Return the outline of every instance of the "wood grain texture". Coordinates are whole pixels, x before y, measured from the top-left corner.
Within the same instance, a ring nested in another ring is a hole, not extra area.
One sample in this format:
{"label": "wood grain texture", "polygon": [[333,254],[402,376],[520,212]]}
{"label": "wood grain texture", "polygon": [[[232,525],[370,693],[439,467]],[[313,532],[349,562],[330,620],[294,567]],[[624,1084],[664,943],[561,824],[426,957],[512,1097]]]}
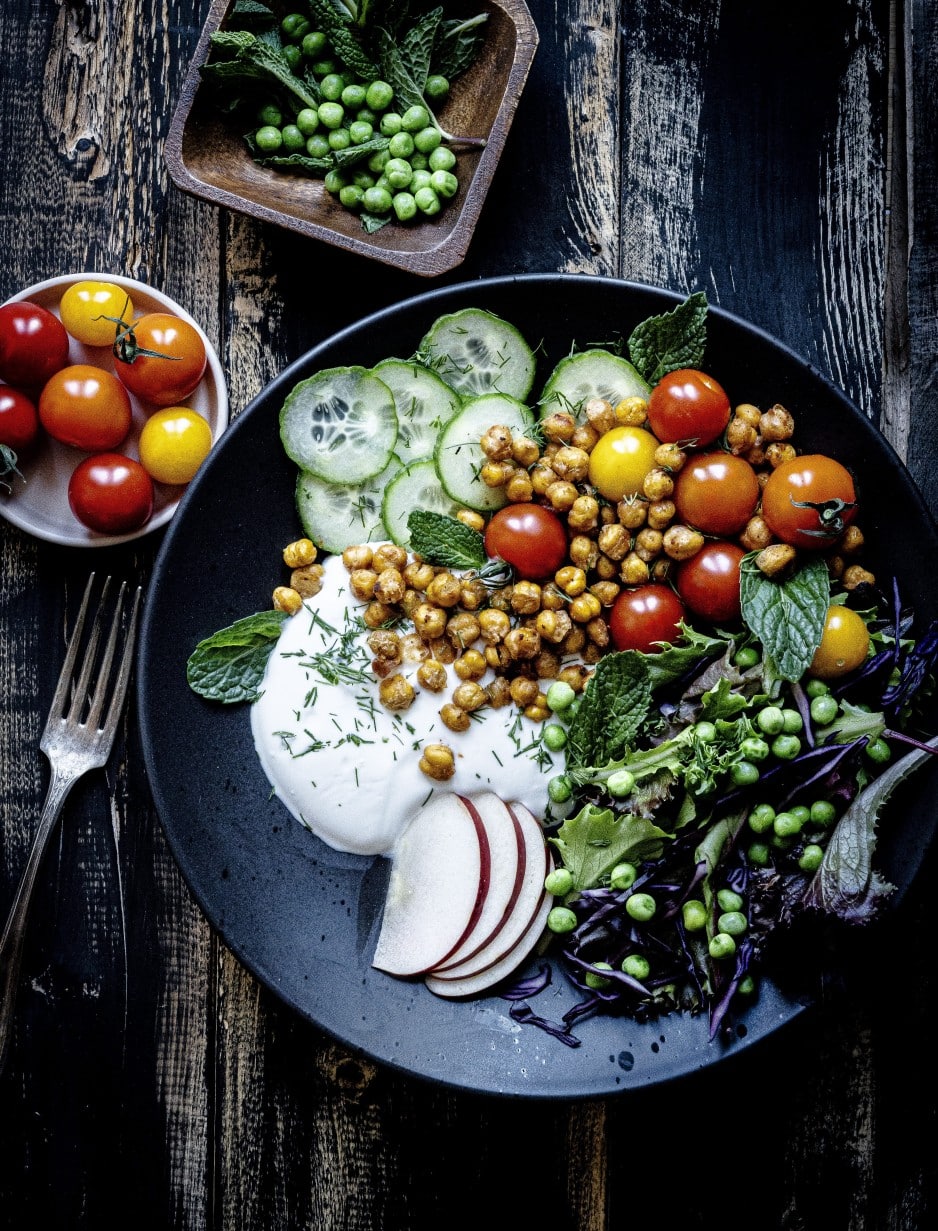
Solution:
{"label": "wood grain texture", "polygon": [[[838,979],[785,1035],[675,1085],[596,1102],[544,1105],[466,1095],[372,1064],[295,1016],[245,970],[214,934],[183,882],[152,807],[131,711],[110,770],[80,785],[43,877],[10,1065],[0,1079],[0,1227],[45,1225],[84,1231],[131,1217],[138,1227],[192,1231],[430,1231],[452,1222],[549,1225],[562,1231],[616,1231],[639,1222],[704,1231],[741,1216],[726,1189],[746,1178],[745,1225],[773,1231],[923,1231],[935,1223],[936,1094],[919,1062],[930,1050],[937,980],[925,946],[937,871],[934,852],[892,920],[838,953]],[[542,269],[594,272],[707,293],[711,301],[760,324],[846,389],[908,461],[932,510],[938,509],[938,167],[934,150],[938,16],[926,0],[674,4],[533,1],[540,47],[466,259],[436,284]],[[174,188],[162,159],[170,118],[210,1],[5,0],[0,17],[7,72],[0,81],[0,299],[45,276],[81,268],[111,269],[154,282],[199,318],[223,357],[235,417],[268,382],[314,343],[366,312],[428,289],[424,280],[217,209]],[[10,899],[42,798],[47,772],[36,743],[89,560],[27,537],[0,522],[0,911]],[[159,542],[144,540],[130,550],[96,553],[95,566],[146,580]]]}

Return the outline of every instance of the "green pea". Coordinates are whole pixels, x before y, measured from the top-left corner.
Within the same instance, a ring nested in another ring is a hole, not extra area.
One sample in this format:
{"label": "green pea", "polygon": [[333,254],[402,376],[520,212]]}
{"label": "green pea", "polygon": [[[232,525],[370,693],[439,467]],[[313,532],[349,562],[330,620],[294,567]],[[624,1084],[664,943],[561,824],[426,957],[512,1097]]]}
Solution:
{"label": "green pea", "polygon": [[414,144],[412,135],[403,130],[390,137],[388,147],[391,157],[409,158],[414,152]]}
{"label": "green pea", "polygon": [[561,867],[555,869],[548,874],[545,880],[545,890],[554,896],[563,897],[572,890],[574,883],[573,875],[567,868]]}
{"label": "green pea", "polygon": [[257,130],[254,135],[254,140],[259,150],[264,153],[274,153],[282,147],[283,139],[280,129],[270,125],[265,125]]}
{"label": "green pea", "polygon": [[333,102],[337,102],[341,99],[345,86],[344,80],[340,74],[336,73],[330,73],[325,76],[320,83],[320,90],[322,98],[327,101]]}
{"label": "green pea", "polygon": [[785,708],[782,711],[783,721],[782,732],[786,734],[796,734],[802,731],[804,726],[803,718],[797,709]]}
{"label": "green pea", "polygon": [[402,128],[409,133],[416,133],[428,126],[430,122],[430,117],[426,108],[418,104],[414,104],[406,109],[402,115]]}
{"label": "green pea", "polygon": [[369,170],[381,174],[391,156],[387,149],[383,149],[377,151],[368,158],[367,165]]}
{"label": "green pea", "polygon": [[816,800],[810,805],[809,814],[811,823],[825,827],[831,824],[835,819],[837,814],[834,806],[829,800]]}
{"label": "green pea", "polygon": [[297,124],[290,124],[283,127],[281,132],[284,148],[291,152],[305,151],[306,137]]}
{"label": "green pea", "polygon": [[637,870],[634,864],[627,862],[623,862],[616,865],[610,874],[610,886],[615,889],[622,890],[630,888],[637,876]]}
{"label": "green pea", "polygon": [[744,646],[739,649],[734,656],[733,661],[736,666],[744,670],[754,666],[760,661],[758,652],[753,646]]}
{"label": "green pea", "polygon": [[749,761],[741,760],[736,762],[731,766],[730,775],[732,782],[738,786],[747,786],[752,785],[760,779],[760,772],[757,765]]}
{"label": "green pea", "polygon": [[606,789],[613,798],[625,798],[633,792],[635,785],[635,777],[631,772],[625,769],[620,769],[611,774],[606,783]]}
{"label": "green pea", "polygon": [[888,743],[882,738],[876,738],[867,744],[864,751],[867,758],[875,764],[884,764],[891,760],[892,752]]}
{"label": "green pea", "polygon": [[739,750],[745,760],[758,763],[767,759],[770,754],[770,747],[766,740],[754,736],[750,736],[741,741]]}
{"label": "green pea", "polygon": [[781,760],[792,760],[801,752],[801,742],[797,735],[791,734],[779,734],[773,741],[771,747],[772,755]]}
{"label": "green pea", "polygon": [[[544,726],[542,732],[542,741],[549,751],[561,751],[566,745],[568,741],[568,735],[564,727],[557,723],[551,723]],[[409,183],[412,176],[412,172],[407,178],[406,183],[400,186],[405,187]]]}
{"label": "green pea", "polygon": [[692,731],[693,737],[700,742],[706,744],[713,743],[717,737],[717,730],[715,724],[705,719],[694,724]]}
{"label": "green pea", "polygon": [[549,930],[557,934],[569,933],[577,927],[577,918],[573,911],[566,907],[559,906],[551,909],[547,917],[547,926]]}
{"label": "green pea", "polygon": [[350,209],[356,209],[360,207],[362,203],[363,193],[363,188],[355,183],[344,185],[340,190],[338,195],[339,199],[343,206]]}
{"label": "green pea", "polygon": [[365,99],[366,105],[377,112],[382,112],[387,110],[393,98],[393,87],[383,80],[376,80],[367,85]]}
{"label": "green pea", "polygon": [[327,135],[328,144],[331,150],[341,150],[349,148],[351,144],[351,135],[348,129],[341,127],[329,131]]}
{"label": "green pea", "polygon": [[639,922],[645,922],[651,919],[656,911],[656,903],[653,897],[646,893],[634,893],[626,900],[625,907],[630,917]]}
{"label": "green pea", "polygon": [[744,996],[750,996],[756,991],[756,983],[753,977],[747,974],[740,979],[737,988],[737,993]]}
{"label": "green pea", "polygon": [[381,117],[379,124],[379,130],[381,134],[390,137],[397,135],[402,129],[401,117],[399,113],[393,112],[385,112]]}
{"label": "green pea", "polygon": [[[553,713],[561,713],[566,710],[576,698],[576,694],[572,687],[566,682],[561,680],[555,680],[549,686],[545,695],[548,707]],[[426,182],[430,184],[430,176]]]}
{"label": "green pea", "polygon": [[795,805],[786,810],[800,821],[803,826],[809,822],[810,818],[810,808],[804,805]]}
{"label": "green pea", "polygon": [[[563,803],[570,799],[572,795],[572,785],[569,778],[564,775],[559,775],[549,779],[547,787],[549,798],[555,803]],[[419,209],[419,200],[417,202],[418,207]]]}
{"label": "green pea", "polygon": [[453,197],[458,190],[458,181],[455,175],[448,171],[439,170],[433,172],[431,176],[431,186],[440,196],[448,199]]}
{"label": "green pea", "polygon": [[762,833],[772,828],[776,814],[772,806],[766,803],[760,803],[753,808],[749,814],[748,825],[755,833]]}
{"label": "green pea", "polygon": [[392,206],[392,194],[387,188],[377,184],[373,187],[365,190],[362,201],[363,208],[369,213],[380,214],[390,213]]}
{"label": "green pea", "polygon": [[796,836],[800,833],[803,827],[803,821],[788,810],[777,814],[773,824],[773,830],[776,836],[783,838],[788,838]]}
{"label": "green pea", "polygon": [[819,845],[814,843],[806,844],[798,861],[798,865],[803,871],[810,872],[816,871],[823,859],[824,853],[823,848]]}
{"label": "green pea", "polygon": [[599,972],[605,970],[612,970],[612,966],[609,963],[602,961],[592,963],[593,969],[589,970],[585,973],[584,981],[588,987],[594,990],[601,990],[609,986],[610,980]]}
{"label": "green pea", "polygon": [[287,44],[281,48],[281,54],[286,61],[291,71],[295,73],[299,70],[302,63],[303,56],[300,47],[294,44]]}
{"label": "green pea", "polygon": [[307,17],[300,13],[289,13],[281,20],[281,33],[288,39],[292,41],[301,41],[311,29],[311,24]]}
{"label": "green pea", "polygon": [[421,152],[428,155],[441,144],[441,134],[439,130],[431,125],[418,131],[414,135],[414,140],[415,148]]}
{"label": "green pea", "polygon": [[784,729],[784,715],[782,709],[777,706],[767,706],[758,712],[756,716],[756,724],[761,731],[768,735],[779,735]]}
{"label": "green pea", "polygon": [[621,968],[623,972],[640,981],[646,979],[650,973],[650,964],[647,958],[639,954],[630,954],[621,962]]}
{"label": "green pea", "polygon": [[428,157],[416,148],[410,157],[411,166],[416,170],[419,169],[428,169],[429,165]]}
{"label": "green pea", "polygon": [[702,930],[707,924],[707,912],[705,904],[698,899],[689,899],[682,904],[682,920],[686,930],[692,932]]}
{"label": "green pea", "polygon": [[746,915],[740,911],[729,911],[721,914],[716,922],[719,931],[735,937],[744,934],[748,926]]}
{"label": "green pea", "polygon": [[306,151],[309,156],[315,158],[322,158],[329,155],[331,148],[326,134],[320,133],[315,133],[306,140]]}
{"label": "green pea", "polygon": [[[411,193],[416,193],[419,189],[430,186],[430,182],[431,176],[429,171],[423,170],[415,169],[410,186]],[[574,708],[576,703],[574,701],[566,710],[562,712],[562,716],[567,720],[572,719]]]}
{"label": "green pea", "polygon": [[311,107],[305,107],[297,114],[295,123],[297,127],[304,136],[308,137],[316,132],[319,127],[320,123],[319,115],[317,110]]}
{"label": "green pea", "polygon": [[340,100],[347,109],[358,110],[364,106],[366,99],[366,87],[359,83],[353,83],[344,86],[340,94]]}
{"label": "green pea", "polygon": [[325,188],[331,193],[337,194],[346,185],[347,180],[344,174],[334,169],[326,173],[323,180]]}
{"label": "green pea", "polygon": [[440,74],[430,74],[427,78],[424,85],[424,95],[429,99],[439,100],[445,98],[450,89],[450,82],[446,77]]}
{"label": "green pea", "polygon": [[267,103],[259,108],[256,119],[259,125],[264,127],[271,126],[281,129],[283,122],[283,115],[281,110],[275,103]]}
{"label": "green pea", "polygon": [[809,710],[810,716],[813,722],[820,726],[826,726],[833,722],[837,716],[840,708],[838,703],[832,695],[828,693],[816,696],[811,700]]}
{"label": "green pea", "polygon": [[733,956],[736,951],[736,943],[732,935],[724,932],[718,932],[709,940],[708,950],[711,957],[715,960],[725,960]]}
{"label": "green pea", "polygon": [[764,843],[752,843],[749,847],[747,853],[749,860],[754,866],[765,867],[771,863],[771,852],[769,847]]}
{"label": "green pea", "polygon": [[315,59],[322,51],[325,46],[327,41],[325,33],[321,31],[311,31],[303,37],[301,44],[301,49],[304,55],[309,59]]}
{"label": "green pea", "polygon": [[311,71],[318,79],[327,76],[336,72],[338,68],[336,61],[331,58],[325,58],[318,61],[314,61],[310,66]]}
{"label": "green pea", "polygon": [[411,192],[407,191],[398,191],[394,196],[392,200],[392,205],[396,216],[402,222],[408,221],[415,217],[417,210],[416,203]]}
{"label": "green pea", "polygon": [[352,175],[350,182],[364,190],[375,186],[377,182],[375,175],[367,170],[355,170]]}
{"label": "green pea", "polygon": [[373,135],[373,127],[370,123],[360,120],[354,120],[349,126],[349,132],[352,145],[361,145],[370,140]]}
{"label": "green pea", "polygon": [[440,145],[428,155],[428,164],[431,171],[442,170],[451,170],[456,164],[456,155],[449,147]]}
{"label": "green pea", "polygon": [[744,900],[742,896],[733,890],[727,888],[723,888],[718,891],[716,896],[718,905],[722,911],[738,911],[742,910],[744,904]]}
{"label": "green pea", "polygon": [[328,129],[335,130],[339,128],[344,121],[345,113],[340,103],[333,101],[325,101],[320,103],[317,110],[319,119],[322,125]]}
{"label": "green pea", "polygon": [[441,203],[438,194],[428,185],[417,190],[414,194],[416,203],[419,210],[428,216],[436,215],[441,208]]}
{"label": "green pea", "polygon": [[830,693],[830,686],[823,680],[816,678],[811,678],[804,684],[804,689],[808,697],[813,699]]}

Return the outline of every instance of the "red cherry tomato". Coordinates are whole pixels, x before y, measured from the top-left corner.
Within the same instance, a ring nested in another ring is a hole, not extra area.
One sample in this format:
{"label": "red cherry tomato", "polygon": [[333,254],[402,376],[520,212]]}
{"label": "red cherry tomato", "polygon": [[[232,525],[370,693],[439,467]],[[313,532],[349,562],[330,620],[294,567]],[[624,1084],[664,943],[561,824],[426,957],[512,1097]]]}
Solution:
{"label": "red cherry tomato", "polygon": [[667,373],[653,388],[648,401],[648,420],[654,435],[662,442],[684,441],[698,447],[712,443],[725,429],[730,419],[730,401],[723,388],[710,376],[696,369],[684,368]]}
{"label": "red cherry tomato", "polygon": [[755,510],[759,497],[759,484],[753,467],[743,458],[719,450],[690,457],[676,477],[673,499],[680,520],[706,534],[729,536],[741,531]]}
{"label": "red cherry tomato", "polygon": [[695,556],[679,564],[675,573],[675,583],[678,593],[689,610],[696,615],[717,625],[740,620],[740,563],[746,553],[738,544],[721,541],[707,542]]}
{"label": "red cherry tomato", "polygon": [[0,386],[0,445],[5,445],[21,456],[26,455],[36,442],[39,430],[38,414],[34,403],[23,393],[9,386]]}
{"label": "red cherry tomato", "polygon": [[69,337],[64,327],[55,315],[39,305],[24,301],[17,301],[0,306],[0,378],[15,386],[31,389],[38,388],[69,361]]}
{"label": "red cherry tomato", "polygon": [[485,531],[485,551],[491,557],[499,557],[511,565],[523,579],[541,580],[550,576],[560,568],[566,558],[568,542],[563,522],[551,510],[533,503],[518,503],[508,505],[494,513]]}
{"label": "red cherry tomato", "polygon": [[153,513],[153,482],[140,463],[122,454],[107,452],[88,457],[76,467],[69,481],[68,496],[71,508],[78,520],[91,529],[109,535],[127,533],[142,527]]}
{"label": "red cherry tomato", "polygon": [[609,630],[616,650],[635,650],[647,653],[661,651],[658,642],[672,643],[680,633],[680,626],[686,614],[682,599],[668,586],[655,582],[635,588],[622,591],[614,601],[609,617]]}
{"label": "red cherry tomato", "polygon": [[40,421],[50,435],[61,442],[86,451],[115,449],[126,437],[131,427],[132,409],[127,391],[118,379],[107,370],[86,364],[77,364],[69,366],[54,374],[42,389],[38,405]]}
{"label": "red cherry tomato", "polygon": [[808,549],[823,549],[835,541],[854,518],[856,511],[856,496],[852,477],[843,465],[828,456],[813,454],[797,457],[778,466],[769,476],[762,494],[762,516],[776,537],[793,546]]}
{"label": "red cherry tomato", "polygon": [[204,374],[207,362],[206,348],[198,331],[186,321],[169,313],[148,313],[133,323],[132,331],[115,347],[116,373],[130,391],[143,400],[157,406],[165,407],[181,404],[196,387]]}

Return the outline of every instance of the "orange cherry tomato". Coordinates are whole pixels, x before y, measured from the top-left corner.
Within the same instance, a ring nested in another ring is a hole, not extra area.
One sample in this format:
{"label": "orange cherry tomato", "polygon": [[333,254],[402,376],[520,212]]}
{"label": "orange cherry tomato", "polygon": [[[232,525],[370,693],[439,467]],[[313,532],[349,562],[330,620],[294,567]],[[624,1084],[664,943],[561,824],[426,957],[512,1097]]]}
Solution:
{"label": "orange cherry tomato", "polygon": [[38,403],[39,419],[50,436],[63,443],[87,451],[107,450],[120,446],[131,428],[132,410],[129,396],[121,382],[107,370],[86,364],[74,364],[57,371],[43,386]]}
{"label": "orange cherry tomato", "polygon": [[809,674],[822,679],[833,679],[847,674],[861,665],[867,657],[870,641],[869,631],[862,617],[855,611],[842,605],[831,605],[827,613],[821,640],[809,668]]}
{"label": "orange cherry tomato", "polygon": [[156,312],[146,314],[133,323],[131,330],[115,344],[116,372],[123,384],[140,399],[153,405],[164,407],[177,405],[185,401],[202,379],[207,363],[206,348],[198,331],[186,321],[169,313]]}
{"label": "orange cherry tomato", "polygon": [[824,549],[839,538],[856,514],[856,496],[852,476],[842,464],[825,455],[806,453],[780,465],[769,476],[762,494],[762,516],[776,537],[793,546],[805,549]]}
{"label": "orange cherry tomato", "polygon": [[706,534],[730,536],[741,531],[755,510],[759,497],[759,483],[754,469],[745,459],[723,451],[714,451],[689,457],[676,479],[673,498],[678,515],[682,521]]}

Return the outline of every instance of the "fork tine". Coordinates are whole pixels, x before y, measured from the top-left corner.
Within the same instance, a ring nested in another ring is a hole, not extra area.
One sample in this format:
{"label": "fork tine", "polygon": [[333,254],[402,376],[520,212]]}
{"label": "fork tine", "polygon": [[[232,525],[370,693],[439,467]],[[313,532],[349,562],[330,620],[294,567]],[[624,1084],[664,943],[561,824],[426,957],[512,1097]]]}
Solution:
{"label": "fork tine", "polygon": [[[92,692],[86,722],[89,727],[95,729],[101,727],[100,716],[103,710],[119,631],[126,587],[126,582],[122,582],[118,594],[109,633]],[[88,695],[86,675],[90,675],[90,671],[96,646],[90,645],[86,662],[87,672],[83,671],[78,691],[84,696]],[[95,622],[95,632],[99,632],[109,579],[107,578]]]}
{"label": "fork tine", "polygon": [[[122,711],[132,669],[137,623],[142,593],[142,588],[138,586],[134,594],[127,626],[127,631],[121,659],[109,709],[103,727],[109,736],[113,736]],[[112,629],[112,637],[116,636],[117,615],[115,615],[115,623]],[[109,642],[109,652],[114,648]]]}
{"label": "fork tine", "polygon": [[[90,678],[94,663],[101,631],[102,615],[112,579],[108,576],[105,580],[86,645],[79,675],[74,684],[69,711],[66,718],[69,723],[77,723],[81,721],[82,711],[88,700]],[[83,610],[70,644],[78,644],[85,614]]]}
{"label": "fork tine", "polygon": [[69,692],[74,667],[96,573],[92,572],[89,576],[78,615],[67,645],[67,650],[50,708],[50,717],[61,717],[64,712]]}

